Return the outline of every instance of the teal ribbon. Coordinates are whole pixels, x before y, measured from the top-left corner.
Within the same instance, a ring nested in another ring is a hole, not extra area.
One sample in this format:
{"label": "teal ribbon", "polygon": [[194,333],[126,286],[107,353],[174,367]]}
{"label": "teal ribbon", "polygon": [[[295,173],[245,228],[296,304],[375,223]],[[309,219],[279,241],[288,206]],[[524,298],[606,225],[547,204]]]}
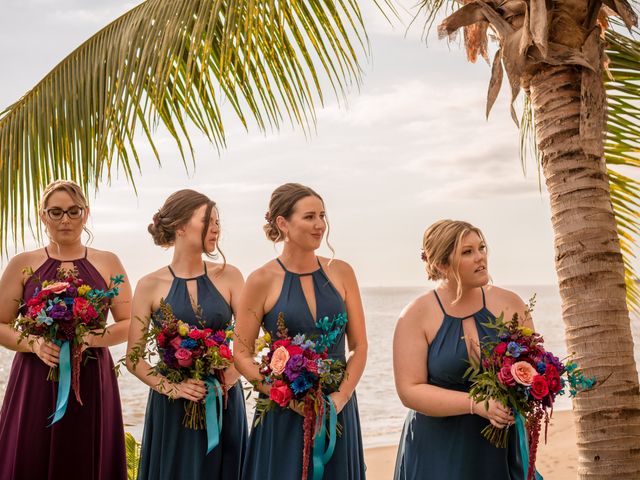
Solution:
{"label": "teal ribbon", "polygon": [[57,396],[56,408],[53,414],[48,417],[49,419],[54,418],[49,426],[50,426],[57,422],[65,415],[66,411],[71,383],[71,373],[70,350],[70,346],[68,340],[61,343],[57,342],[60,346],[59,361],[59,376]]}
{"label": "teal ribbon", "polygon": [[[331,458],[333,454],[336,442],[337,413],[333,401],[325,395],[324,400],[326,405],[322,413],[321,422],[314,438],[313,453],[313,480],[322,480],[325,466]],[[329,409],[329,443],[325,451],[326,431],[326,427],[327,405]]]}
{"label": "teal ribbon", "polygon": [[[529,450],[524,418],[520,413],[516,413],[515,417],[515,421],[521,457],[523,464],[523,480],[527,480],[528,476],[529,458]],[[535,480],[543,480],[543,478],[536,470],[535,475]]]}
{"label": "teal ribbon", "polygon": [[222,387],[219,381],[213,377],[207,377],[204,381],[207,387],[207,393],[205,399],[205,412],[207,435],[207,454],[211,452],[220,442],[220,435],[222,427],[223,401]]}

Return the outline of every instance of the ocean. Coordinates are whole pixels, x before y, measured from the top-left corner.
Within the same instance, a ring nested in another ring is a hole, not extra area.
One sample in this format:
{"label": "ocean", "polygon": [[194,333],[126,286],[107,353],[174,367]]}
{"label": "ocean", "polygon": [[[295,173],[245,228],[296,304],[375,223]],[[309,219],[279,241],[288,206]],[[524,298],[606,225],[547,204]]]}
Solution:
{"label": "ocean", "polygon": [[[362,288],[369,344],[368,360],[364,374],[357,388],[357,393],[363,437],[365,447],[392,445],[398,442],[407,409],[402,405],[395,392],[392,370],[392,337],[398,314],[407,303],[427,289],[424,287],[387,288]],[[560,299],[556,285],[507,287],[519,294],[525,301],[536,293],[536,305],[533,315],[536,328],[544,336],[546,347],[561,358],[567,354],[564,342],[564,327],[561,317]],[[146,386],[123,368],[119,381],[125,426],[137,439],[141,438],[148,391]],[[14,352],[0,348],[0,397],[4,399],[4,391]],[[636,347],[636,362],[640,365],[640,323],[635,318],[632,325]],[[556,403],[556,410],[571,409],[570,399],[560,397]],[[115,361],[124,356],[125,346],[120,345],[111,349]],[[252,398],[247,403],[248,416],[252,418],[253,409]]]}

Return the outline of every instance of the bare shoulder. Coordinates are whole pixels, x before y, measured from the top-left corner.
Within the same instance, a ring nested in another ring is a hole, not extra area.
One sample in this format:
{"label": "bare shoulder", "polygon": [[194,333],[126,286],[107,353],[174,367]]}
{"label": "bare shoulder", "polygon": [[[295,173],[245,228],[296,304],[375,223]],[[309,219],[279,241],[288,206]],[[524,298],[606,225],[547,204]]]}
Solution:
{"label": "bare shoulder", "polygon": [[162,267],[141,277],[137,282],[136,287],[136,292],[146,291],[150,291],[155,289],[158,285],[169,284],[171,283],[173,279],[166,267]]}
{"label": "bare shoulder", "polygon": [[120,262],[119,257],[114,253],[110,251],[97,249],[92,247],[87,247],[88,253],[86,254],[93,259],[99,261],[109,264],[119,264]]}
{"label": "bare shoulder", "polygon": [[17,272],[21,272],[26,269],[32,269],[34,270],[41,265],[45,261],[47,257],[44,249],[37,249],[20,253],[11,258],[6,267],[6,271]]}
{"label": "bare shoulder", "polygon": [[271,260],[252,272],[247,278],[246,284],[248,288],[257,289],[261,289],[268,288],[271,283],[283,275],[283,270],[277,263],[275,260]]}
{"label": "bare shoulder", "polygon": [[527,307],[524,301],[515,292],[499,287],[492,285],[488,285],[485,289],[487,300],[487,305],[490,311],[498,315],[503,312],[506,320],[511,319],[514,314],[517,314],[523,317]]}
{"label": "bare shoulder", "polygon": [[331,259],[324,257],[318,257],[322,268],[328,271],[334,272],[338,275],[354,275],[354,271],[350,264],[343,260],[335,258]]}
{"label": "bare shoulder", "polygon": [[47,254],[43,248],[33,250],[20,253],[11,258],[4,269],[3,278],[10,278],[14,279],[21,278],[23,283],[28,279],[30,275],[42,265],[47,260]]}
{"label": "bare shoulder", "polygon": [[215,277],[220,277],[234,281],[239,279],[243,279],[243,275],[237,267],[228,263],[223,263],[225,264],[215,262],[207,261],[206,264],[208,272],[212,273]]}
{"label": "bare shoulder", "polygon": [[435,297],[432,290],[418,296],[405,306],[401,312],[399,317],[397,327],[410,329],[414,331],[418,329],[424,330],[425,332],[438,323],[439,317],[437,314],[437,309]]}

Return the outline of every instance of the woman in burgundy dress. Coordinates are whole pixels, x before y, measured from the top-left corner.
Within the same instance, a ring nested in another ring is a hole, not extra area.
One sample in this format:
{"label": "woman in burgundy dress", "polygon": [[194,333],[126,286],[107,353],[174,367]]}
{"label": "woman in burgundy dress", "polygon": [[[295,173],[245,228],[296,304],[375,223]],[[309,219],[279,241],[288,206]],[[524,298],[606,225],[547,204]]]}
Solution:
{"label": "woman in burgundy dress", "polygon": [[[78,185],[70,181],[59,180],[47,185],[40,202],[40,219],[44,225],[50,241],[45,248],[19,254],[9,262],[0,280],[0,345],[16,351],[0,413],[0,478],[4,480],[41,479],[127,479],[122,417],[118,387],[108,346],[125,342],[129,324],[131,291],[123,266],[115,254],[83,246],[81,238],[89,212],[86,199]],[[24,302],[32,297],[35,289],[42,281],[55,279],[59,267],[76,269],[79,277],[94,288],[107,289],[111,277],[122,274],[126,279],[110,308],[115,321],[107,327],[103,335],[86,335],[80,374],[80,394],[83,406],[70,394],[65,415],[52,426],[50,417],[56,407],[58,383],[47,380],[49,368],[58,364],[60,347],[37,337],[30,337],[18,343],[19,334],[10,325],[19,313],[19,298]]]}

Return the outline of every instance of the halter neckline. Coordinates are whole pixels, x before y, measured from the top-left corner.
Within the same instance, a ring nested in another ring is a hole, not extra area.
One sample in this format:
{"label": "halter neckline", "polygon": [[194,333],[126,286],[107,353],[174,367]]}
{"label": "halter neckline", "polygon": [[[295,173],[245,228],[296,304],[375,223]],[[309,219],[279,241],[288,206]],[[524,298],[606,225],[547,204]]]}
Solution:
{"label": "halter neckline", "polygon": [[316,256],[316,258],[319,268],[310,272],[300,273],[293,272],[287,269],[280,259],[276,257],[276,260],[283,270],[287,273],[298,276],[306,276],[313,275],[313,274],[322,270],[322,266],[319,259]]}
{"label": "halter neckline", "polygon": [[482,300],[483,304],[481,309],[471,314],[464,317],[459,317],[451,315],[447,313],[439,296],[435,288],[433,291],[437,301],[445,317],[447,317],[459,320],[464,320],[473,317],[479,313],[486,309],[486,302],[484,290],[481,286]]}
{"label": "halter neckline", "polygon": [[45,252],[47,256],[47,259],[52,259],[50,260],[58,261],[62,263],[67,262],[75,262],[81,260],[86,260],[88,255],[88,247],[85,246],[85,252],[83,257],[74,259],[65,260],[52,257],[50,255],[48,251],[47,247],[44,247]]}
{"label": "halter neckline", "polygon": [[178,277],[173,270],[169,264],[167,267],[168,269],[174,278],[174,279],[187,281],[196,280],[203,277],[207,275],[207,269],[206,262],[203,262],[203,264],[204,270],[202,274],[194,277],[186,278],[182,277]]}

